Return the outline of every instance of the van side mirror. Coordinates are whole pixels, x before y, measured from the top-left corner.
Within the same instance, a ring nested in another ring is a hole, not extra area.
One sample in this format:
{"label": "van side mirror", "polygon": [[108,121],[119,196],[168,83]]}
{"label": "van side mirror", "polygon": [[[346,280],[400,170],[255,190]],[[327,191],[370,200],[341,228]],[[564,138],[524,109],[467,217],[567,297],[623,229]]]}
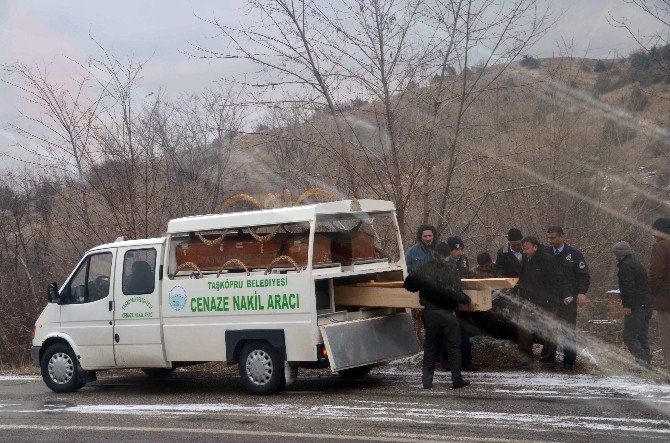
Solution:
{"label": "van side mirror", "polygon": [[51,303],[59,303],[60,301],[57,283],[53,282],[48,285],[47,296],[48,294],[48,301]]}

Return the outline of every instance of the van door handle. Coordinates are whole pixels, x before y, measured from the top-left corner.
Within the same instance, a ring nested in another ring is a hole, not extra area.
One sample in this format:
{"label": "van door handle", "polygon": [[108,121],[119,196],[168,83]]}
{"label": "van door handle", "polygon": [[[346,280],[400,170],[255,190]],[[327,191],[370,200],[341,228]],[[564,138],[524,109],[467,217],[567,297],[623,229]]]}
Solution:
{"label": "van door handle", "polygon": [[112,311],[113,309],[113,301],[109,301],[109,311]]}
{"label": "van door handle", "polygon": [[118,343],[119,343],[120,339],[119,335],[117,334],[115,334],[114,337],[115,342]]}

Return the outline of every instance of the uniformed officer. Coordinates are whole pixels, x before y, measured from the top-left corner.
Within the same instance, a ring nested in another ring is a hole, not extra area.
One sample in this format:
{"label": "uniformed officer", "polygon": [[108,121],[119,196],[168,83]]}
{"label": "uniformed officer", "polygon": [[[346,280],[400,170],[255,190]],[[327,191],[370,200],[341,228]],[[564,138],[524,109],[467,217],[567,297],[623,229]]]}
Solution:
{"label": "uniformed officer", "polygon": [[470,268],[469,260],[464,253],[464,244],[462,240],[459,236],[452,236],[447,239],[447,243],[451,249],[450,260],[454,265],[461,278],[472,278],[473,274]]}
{"label": "uniformed officer", "polygon": [[[472,345],[469,337],[471,337],[483,334],[480,328],[476,326],[472,320],[472,315],[478,315],[462,311],[458,311],[457,315],[459,320],[461,337],[460,345],[461,353],[461,365],[464,371],[479,371],[480,367],[472,362]],[[464,243],[460,236],[452,236],[447,239],[447,243],[450,249],[450,253],[449,262],[455,270],[460,278],[474,278],[474,273],[470,269],[469,261],[467,257],[464,253]],[[445,369],[448,365],[449,355],[444,348],[440,353],[440,358]]]}
{"label": "uniformed officer", "polygon": [[579,250],[566,244],[564,230],[559,226],[552,226],[547,229],[547,239],[550,247],[549,251],[556,259],[562,272],[570,285],[570,295],[564,298],[562,303],[558,309],[558,316],[565,324],[563,342],[564,357],[563,362],[564,370],[572,371],[576,358],[576,338],[575,331],[577,315],[577,305],[582,305],[586,303],[586,294],[589,288],[590,280],[589,270],[583,255]]}

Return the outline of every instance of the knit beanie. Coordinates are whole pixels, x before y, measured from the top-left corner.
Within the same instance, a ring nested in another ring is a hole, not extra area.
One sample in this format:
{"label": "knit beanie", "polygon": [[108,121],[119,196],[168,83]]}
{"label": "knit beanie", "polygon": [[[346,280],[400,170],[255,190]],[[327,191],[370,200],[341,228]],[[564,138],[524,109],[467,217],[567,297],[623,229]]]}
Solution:
{"label": "knit beanie", "polygon": [[628,242],[624,241],[620,241],[620,242],[615,243],[612,248],[613,253],[618,256],[623,256],[632,255],[633,253],[632,249]]}
{"label": "knit beanie", "polygon": [[447,242],[451,250],[458,249],[458,248],[463,249],[464,249],[464,244],[460,236],[452,236],[447,239]]}

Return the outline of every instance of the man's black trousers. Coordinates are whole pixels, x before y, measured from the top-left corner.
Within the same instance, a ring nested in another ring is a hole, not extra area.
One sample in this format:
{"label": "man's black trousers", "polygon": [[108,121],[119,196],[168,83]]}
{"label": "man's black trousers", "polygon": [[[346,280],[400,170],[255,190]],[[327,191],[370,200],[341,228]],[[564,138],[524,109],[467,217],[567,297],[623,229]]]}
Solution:
{"label": "man's black trousers", "polygon": [[568,305],[561,304],[559,311],[559,317],[564,323],[563,328],[563,335],[562,340],[564,356],[563,361],[564,365],[572,366],[575,363],[577,355],[576,335],[577,311],[577,298],[575,295],[573,302]]}
{"label": "man's black trousers", "polygon": [[421,316],[425,332],[423,364],[423,371],[433,373],[435,369],[436,362],[439,350],[443,346],[447,349],[449,356],[449,362],[452,375],[461,373],[460,335],[460,327],[458,319],[453,311],[423,309]]}
{"label": "man's black trousers", "polygon": [[649,344],[649,324],[652,314],[652,309],[647,307],[631,309],[631,314],[624,317],[623,334],[623,340],[627,348],[640,364],[647,365],[651,362],[651,356]]}

